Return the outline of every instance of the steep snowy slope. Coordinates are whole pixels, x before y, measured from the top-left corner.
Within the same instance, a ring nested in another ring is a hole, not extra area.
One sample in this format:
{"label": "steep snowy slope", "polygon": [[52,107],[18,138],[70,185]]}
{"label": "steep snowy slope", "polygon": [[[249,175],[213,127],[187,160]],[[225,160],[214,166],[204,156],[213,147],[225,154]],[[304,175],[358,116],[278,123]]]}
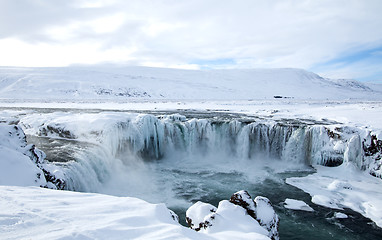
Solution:
{"label": "steep snowy slope", "polygon": [[0,67],[0,98],[13,99],[112,99],[121,100],[135,98],[168,99],[223,99],[227,100],[250,99],[272,99],[276,96],[287,97],[298,99],[329,99],[333,100],[356,99],[378,100],[382,99],[382,93],[380,88],[372,88],[357,81],[325,79],[313,73],[298,69],[263,69],[241,70],[186,70],[138,67],[94,67],[37,68]]}

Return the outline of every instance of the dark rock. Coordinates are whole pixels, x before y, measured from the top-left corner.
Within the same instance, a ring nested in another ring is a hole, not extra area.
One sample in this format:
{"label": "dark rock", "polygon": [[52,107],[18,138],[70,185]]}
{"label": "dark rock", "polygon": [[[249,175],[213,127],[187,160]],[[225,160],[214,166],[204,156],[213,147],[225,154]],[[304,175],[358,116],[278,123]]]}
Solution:
{"label": "dark rock", "polygon": [[252,218],[256,219],[255,209],[255,205],[254,202],[251,197],[247,191],[241,191],[234,193],[231,197],[229,201],[234,204],[242,207],[246,210],[247,214],[251,216]]}

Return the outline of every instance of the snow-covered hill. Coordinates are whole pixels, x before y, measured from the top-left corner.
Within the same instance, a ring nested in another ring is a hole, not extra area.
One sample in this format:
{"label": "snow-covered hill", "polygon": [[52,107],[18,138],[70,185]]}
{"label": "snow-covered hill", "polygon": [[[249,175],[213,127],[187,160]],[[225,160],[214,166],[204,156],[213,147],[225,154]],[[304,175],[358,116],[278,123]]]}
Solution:
{"label": "snow-covered hill", "polygon": [[240,70],[186,70],[140,67],[118,67],[94,66],[92,67],[37,68],[0,67],[0,98],[7,99],[101,99],[121,100],[134,98],[145,99],[191,99],[195,100],[222,99],[226,100],[253,99],[272,99],[276,96],[298,99],[319,99],[342,100],[346,99],[381,100],[382,96],[381,87],[369,85],[353,80],[334,80],[322,78],[316,74],[299,69],[262,69]]}

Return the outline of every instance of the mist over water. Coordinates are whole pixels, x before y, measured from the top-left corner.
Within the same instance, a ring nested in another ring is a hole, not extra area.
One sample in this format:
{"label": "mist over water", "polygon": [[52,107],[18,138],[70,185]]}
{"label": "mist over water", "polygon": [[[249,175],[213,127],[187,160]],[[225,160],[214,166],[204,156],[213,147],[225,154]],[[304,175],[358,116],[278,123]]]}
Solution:
{"label": "mist over water", "polygon": [[[46,152],[48,160],[62,167],[67,181],[67,189],[76,191],[101,193],[119,196],[137,197],[152,203],[163,202],[180,216],[180,223],[185,224],[184,218],[186,209],[197,201],[204,201],[216,206],[220,200],[227,199],[236,191],[246,190],[253,196],[262,195],[270,199],[281,219],[280,228],[281,239],[361,239],[357,225],[368,229],[371,237],[380,236],[381,233],[373,229],[368,220],[358,221],[346,220],[346,224],[337,219],[330,219],[333,210],[317,206],[310,202],[309,195],[285,183],[287,177],[303,176],[313,172],[310,163],[325,163],[330,160],[331,154],[317,154],[327,141],[326,130],[319,126],[245,123],[234,120],[228,121],[193,120],[185,122],[178,119],[167,121],[160,121],[157,117],[146,115],[134,120],[113,124],[102,132],[97,133],[97,141],[75,141],[59,138],[28,136],[28,140]],[[285,209],[282,202],[287,198],[301,199],[316,209],[314,213],[301,212]],[[349,210],[353,216],[363,219],[360,215]]]}

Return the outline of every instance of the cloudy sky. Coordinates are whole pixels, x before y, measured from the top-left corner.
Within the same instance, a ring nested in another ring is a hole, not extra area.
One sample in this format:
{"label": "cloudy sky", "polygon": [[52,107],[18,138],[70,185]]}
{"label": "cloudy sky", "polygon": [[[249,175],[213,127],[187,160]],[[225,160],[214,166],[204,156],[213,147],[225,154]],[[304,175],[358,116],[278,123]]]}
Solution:
{"label": "cloudy sky", "polygon": [[0,0],[0,66],[64,66],[82,64],[115,63],[119,64],[194,69],[225,68],[249,68],[290,67],[307,69],[327,77],[342,78],[351,78],[367,81],[382,82],[382,0],[205,0],[22,0]]}

